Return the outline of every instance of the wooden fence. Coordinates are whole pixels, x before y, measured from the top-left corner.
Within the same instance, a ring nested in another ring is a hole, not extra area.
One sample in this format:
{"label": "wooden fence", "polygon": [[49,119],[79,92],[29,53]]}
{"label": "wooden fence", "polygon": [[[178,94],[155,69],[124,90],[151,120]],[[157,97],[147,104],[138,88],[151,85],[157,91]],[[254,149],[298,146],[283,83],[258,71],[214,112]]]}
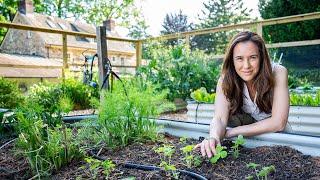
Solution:
{"label": "wooden fence", "polygon": [[[110,37],[106,37],[107,40],[121,41],[125,42],[134,43],[136,51],[136,66],[125,66],[128,67],[133,67],[137,68],[141,65],[142,55],[142,45],[148,41],[153,40],[158,40],[181,39],[181,38],[186,39],[187,46],[189,45],[191,36],[232,30],[242,28],[255,28],[257,33],[262,36],[262,30],[264,26],[290,23],[309,20],[320,19],[320,12],[310,13],[291,16],[270,19],[252,22],[249,22],[210,28],[178,33],[165,35],[157,37],[153,37],[145,39],[135,40],[126,38]],[[12,23],[0,22],[0,27],[7,28],[11,28],[15,29],[33,31],[49,33],[61,34],[63,42],[63,64],[62,77],[66,76],[65,75],[65,70],[68,66],[68,59],[67,54],[68,48],[67,39],[67,35],[78,36],[89,38],[97,38],[96,34],[85,33],[46,28],[42,28],[19,24]],[[313,45],[320,44],[320,39],[315,39],[317,40],[313,40],[290,42],[286,42],[270,44],[266,44],[268,48],[288,47],[297,46]],[[214,55],[217,57],[224,57],[221,55]],[[123,65],[119,67],[124,67]]]}

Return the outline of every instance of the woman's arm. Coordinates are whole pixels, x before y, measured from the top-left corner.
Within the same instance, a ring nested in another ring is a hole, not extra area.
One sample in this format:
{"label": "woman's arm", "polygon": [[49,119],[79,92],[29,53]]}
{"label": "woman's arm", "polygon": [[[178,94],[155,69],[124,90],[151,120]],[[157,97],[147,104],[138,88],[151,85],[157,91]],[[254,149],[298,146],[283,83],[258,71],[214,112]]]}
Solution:
{"label": "woman's arm", "polygon": [[220,144],[220,140],[224,138],[226,130],[226,128],[229,116],[229,107],[230,109],[229,103],[226,98],[223,92],[222,87],[222,78],[219,78],[216,90],[215,110],[215,114],[213,120],[211,121],[209,133],[209,138],[204,140],[200,143],[195,146],[195,150],[196,149],[200,148],[202,156],[206,156],[207,155],[210,159],[211,158],[213,154],[217,154],[215,149],[217,144]]}
{"label": "woman's arm", "polygon": [[213,137],[220,141],[220,140],[224,138],[227,124],[228,122],[230,108],[230,104],[227,100],[223,92],[222,87],[222,78],[220,77],[218,81],[217,87],[216,90],[215,109],[215,114],[213,120],[211,121],[210,128],[210,137]]}
{"label": "woman's arm", "polygon": [[282,131],[284,130],[288,120],[289,108],[289,103],[288,78],[288,73],[285,67],[279,65],[275,67],[274,71],[275,79],[275,83],[273,100],[272,109],[272,116],[264,120],[259,121],[255,123],[248,125],[241,126],[227,130],[226,134],[226,138],[233,137],[241,134],[245,136],[252,136],[272,132]]}

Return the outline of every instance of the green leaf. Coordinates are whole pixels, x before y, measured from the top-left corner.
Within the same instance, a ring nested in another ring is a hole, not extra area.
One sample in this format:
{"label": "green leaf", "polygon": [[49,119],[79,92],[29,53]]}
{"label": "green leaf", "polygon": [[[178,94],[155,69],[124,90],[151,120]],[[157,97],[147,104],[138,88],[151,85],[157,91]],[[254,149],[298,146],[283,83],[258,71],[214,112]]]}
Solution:
{"label": "green leaf", "polygon": [[211,159],[210,157],[210,161],[213,165],[214,164],[219,160],[220,156],[218,155],[213,156]]}
{"label": "green leaf", "polygon": [[227,151],[221,151],[220,154],[221,158],[223,158],[227,157]]}
{"label": "green leaf", "polygon": [[250,180],[254,180],[254,177],[252,175],[248,175],[250,176],[245,177],[245,179]]}
{"label": "green leaf", "polygon": [[250,163],[246,165],[248,168],[254,168],[254,169],[258,167],[259,166],[261,165],[254,163]]}

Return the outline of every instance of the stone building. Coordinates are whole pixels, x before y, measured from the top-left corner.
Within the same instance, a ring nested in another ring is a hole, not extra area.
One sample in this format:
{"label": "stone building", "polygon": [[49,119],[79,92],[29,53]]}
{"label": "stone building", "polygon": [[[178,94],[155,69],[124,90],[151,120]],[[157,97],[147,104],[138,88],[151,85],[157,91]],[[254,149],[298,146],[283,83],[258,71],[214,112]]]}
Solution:
{"label": "stone building", "polygon": [[[31,31],[13,29],[9,29],[0,47],[0,76],[11,78],[35,78],[40,79],[47,78],[51,78],[55,79],[61,77],[62,57],[62,35],[58,34],[46,33]],[[19,8],[13,20],[13,23],[24,24],[31,26],[49,28],[69,31],[82,32],[94,34],[96,33],[96,28],[92,25],[76,21],[74,22],[59,18],[33,12],[33,5],[31,0],[22,0],[19,4]],[[77,72],[81,71],[84,60],[82,53],[94,55],[96,52],[97,46],[96,39],[73,36],[67,36],[68,56],[68,62],[70,71]],[[136,66],[136,61],[135,50],[132,44],[128,42],[112,41],[107,41],[108,52],[108,56],[112,64],[118,66],[122,65],[129,66]],[[115,28],[115,22],[112,20],[106,20],[103,24],[107,29],[107,36],[116,37],[120,37]],[[134,73],[135,68],[119,68],[114,70],[119,73]],[[46,72],[46,76],[44,78],[42,72]],[[9,71],[13,71],[13,68],[16,73],[9,73]],[[10,63],[15,65],[10,67]],[[27,68],[23,68],[24,64]],[[39,66],[44,68],[34,67]]]}

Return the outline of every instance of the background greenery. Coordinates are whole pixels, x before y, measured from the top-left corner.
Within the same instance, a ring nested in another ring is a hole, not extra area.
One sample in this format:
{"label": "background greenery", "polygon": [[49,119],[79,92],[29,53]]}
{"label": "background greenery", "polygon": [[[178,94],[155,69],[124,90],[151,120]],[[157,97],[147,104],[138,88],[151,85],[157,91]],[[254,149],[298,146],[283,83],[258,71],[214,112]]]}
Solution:
{"label": "background greenery", "polygon": [[138,75],[142,77],[146,80],[150,81],[155,84],[159,84],[159,90],[169,89],[168,99],[172,100],[175,98],[180,98],[185,99],[190,98],[190,93],[195,90],[201,87],[205,87],[209,92],[214,92],[216,86],[218,77],[220,73],[220,62],[216,61],[212,57],[207,55],[201,51],[195,51],[189,52],[185,47],[181,46],[169,47],[170,48],[160,45],[151,49],[150,48],[150,53],[151,59],[148,63],[148,65],[140,67],[138,71]]}

